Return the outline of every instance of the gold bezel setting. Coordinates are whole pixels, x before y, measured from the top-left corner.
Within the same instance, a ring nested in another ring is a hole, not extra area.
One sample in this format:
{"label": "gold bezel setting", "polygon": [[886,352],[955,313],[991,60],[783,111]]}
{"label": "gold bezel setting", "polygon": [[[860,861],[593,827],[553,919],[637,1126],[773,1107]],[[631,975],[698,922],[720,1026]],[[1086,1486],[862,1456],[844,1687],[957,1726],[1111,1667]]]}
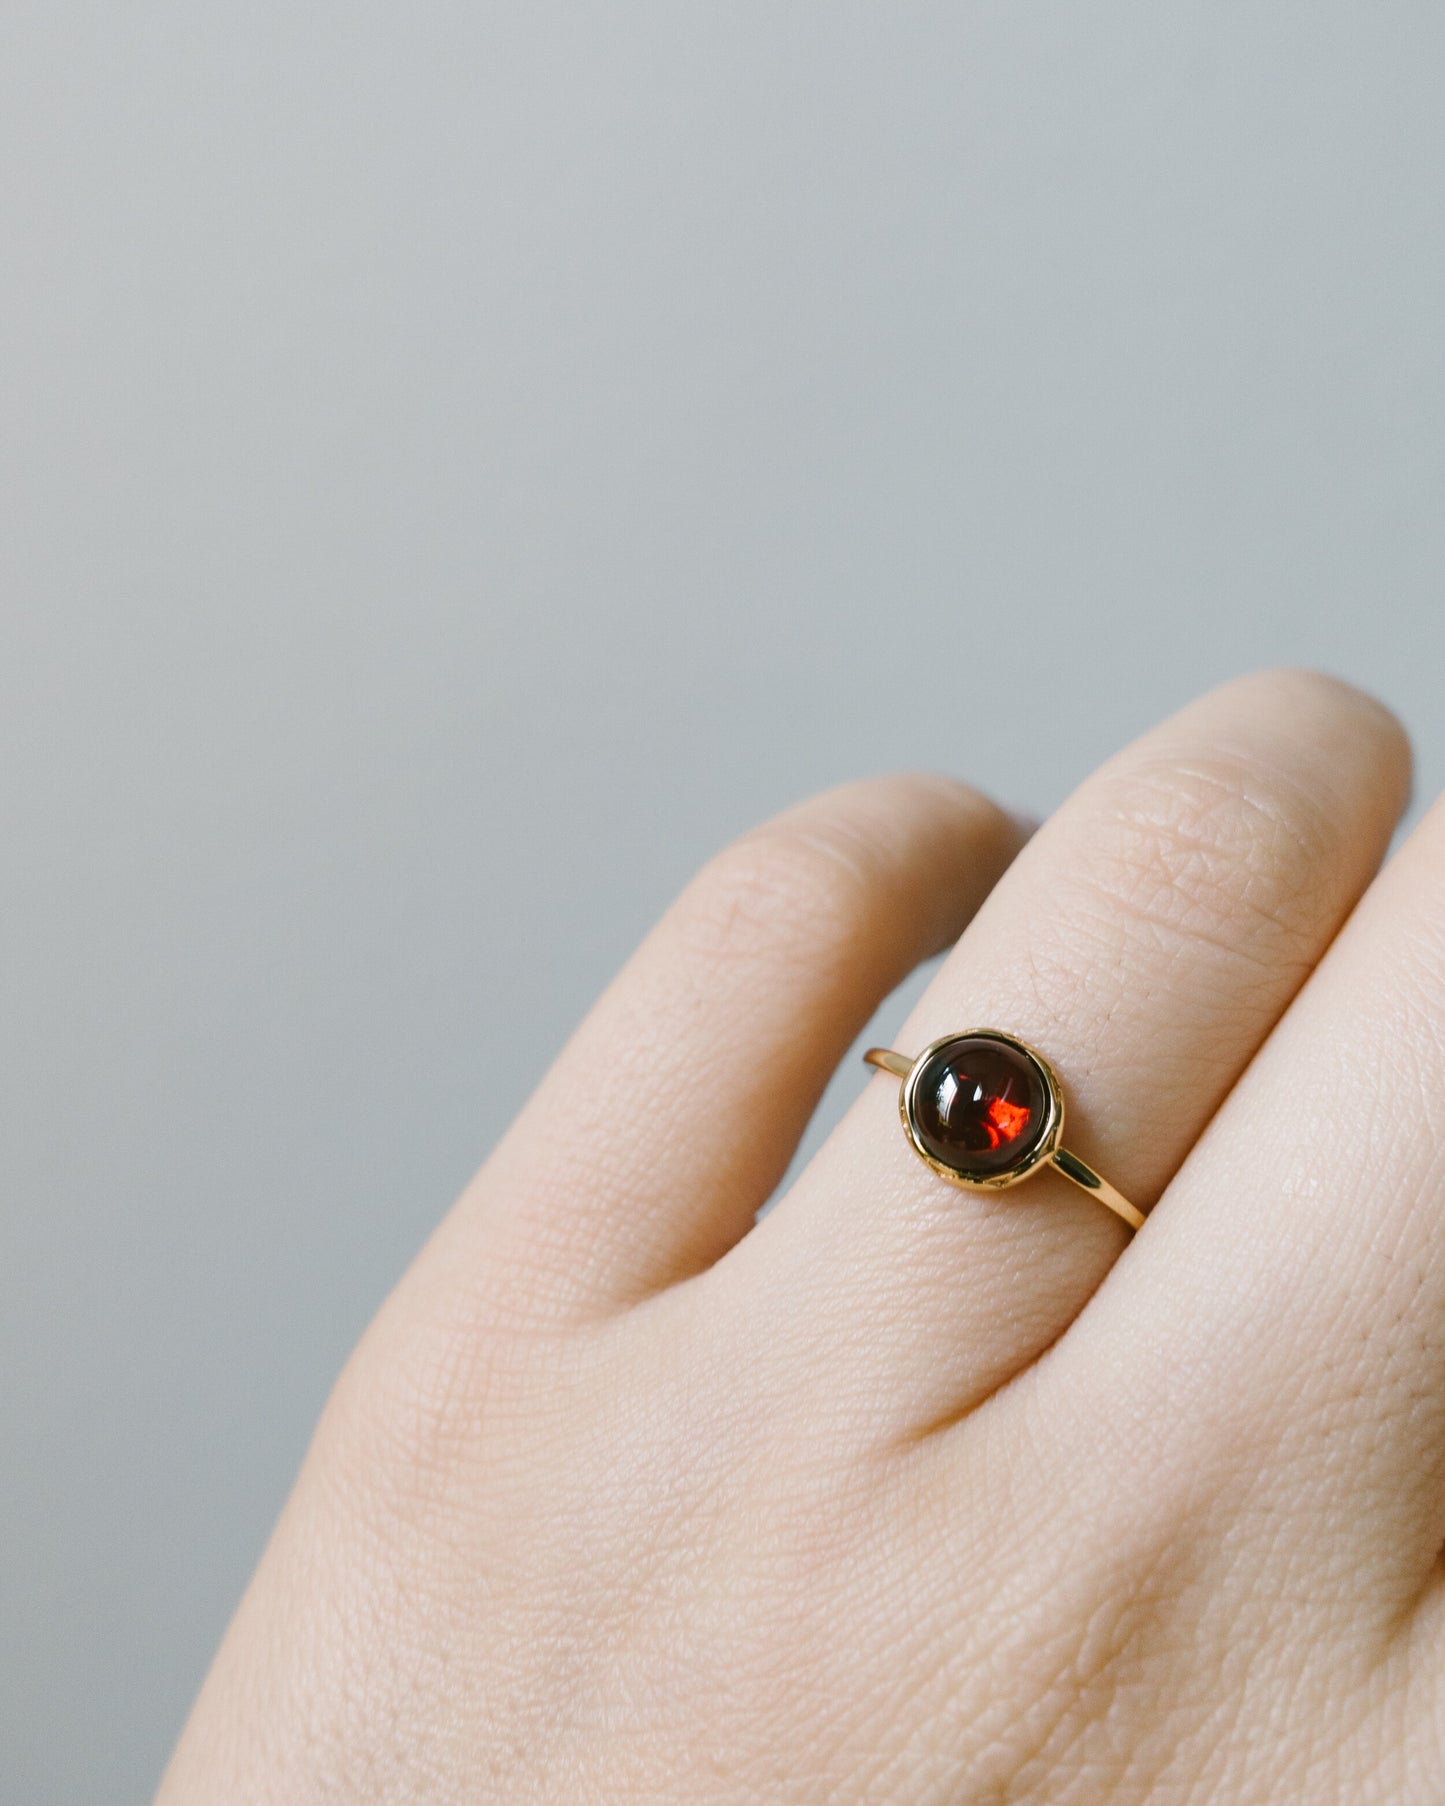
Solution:
{"label": "gold bezel setting", "polygon": [[[866,1049],[863,1061],[900,1081],[899,1110],[906,1136],[915,1154],[938,1176],[957,1189],[994,1192],[1013,1185],[1048,1166],[1110,1210],[1134,1231],[1144,1226],[1145,1212],[1132,1203],[1081,1157],[1060,1145],[1064,1116],[1063,1089],[1051,1063],[1034,1047],[1003,1030],[976,1028],[940,1036],[913,1059],[885,1046]],[[1048,1113],[1042,1130],[1017,1161],[1000,1172],[970,1175],[934,1155],[922,1139],[916,1116],[916,1093],[923,1071],[939,1053],[950,1045],[970,1039],[992,1039],[1022,1056],[1043,1077]]]}
{"label": "gold bezel setting", "polygon": [[[1009,1188],[1024,1179],[1039,1166],[1051,1160],[1061,1140],[1064,1116],[1064,1102],[1061,1084],[1052,1066],[1038,1051],[1015,1036],[989,1026],[951,1032],[933,1041],[917,1056],[900,1088],[899,1107],[904,1129],[915,1152],[939,1176],[958,1188],[979,1191],[996,1191]],[[914,1100],[919,1078],[935,1056],[951,1045],[971,1039],[989,1039],[1004,1044],[1027,1059],[1042,1077],[1049,1108],[1044,1127],[1016,1163],[994,1175],[967,1174],[937,1158],[922,1142],[916,1122]]]}

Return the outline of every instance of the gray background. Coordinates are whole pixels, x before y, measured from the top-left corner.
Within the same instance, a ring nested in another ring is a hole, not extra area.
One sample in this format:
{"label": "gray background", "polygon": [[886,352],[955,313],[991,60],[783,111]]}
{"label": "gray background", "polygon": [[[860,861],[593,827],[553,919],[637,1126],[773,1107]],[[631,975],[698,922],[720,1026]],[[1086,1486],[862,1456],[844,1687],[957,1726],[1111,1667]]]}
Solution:
{"label": "gray background", "polygon": [[4,824],[0,936],[0,1788],[6,1803],[144,1800],[290,1480],[330,1378],[367,1318],[595,991],[700,858],[762,813],[844,776],[918,763],[963,772],[1013,802],[1045,809],[1118,742],[1210,681],[1263,662],[1305,661],[1355,676],[1398,706],[1417,738],[1422,800],[1445,776],[1440,590],[1445,561],[1445,11],[1433,0],[930,4],[442,4],[6,1],[0,12],[0,801]]}

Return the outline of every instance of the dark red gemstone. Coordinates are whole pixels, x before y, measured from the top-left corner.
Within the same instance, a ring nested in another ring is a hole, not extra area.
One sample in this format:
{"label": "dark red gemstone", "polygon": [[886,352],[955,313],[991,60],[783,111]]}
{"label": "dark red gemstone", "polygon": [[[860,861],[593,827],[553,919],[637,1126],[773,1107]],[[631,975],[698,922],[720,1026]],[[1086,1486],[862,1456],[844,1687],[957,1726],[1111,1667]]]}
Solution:
{"label": "dark red gemstone", "polygon": [[1049,1125],[1050,1097],[1046,1076],[1036,1061],[1007,1042],[988,1035],[958,1037],[934,1051],[919,1074],[911,1096],[913,1125],[919,1141],[933,1158],[964,1175],[981,1178],[996,1177],[1024,1162]]}

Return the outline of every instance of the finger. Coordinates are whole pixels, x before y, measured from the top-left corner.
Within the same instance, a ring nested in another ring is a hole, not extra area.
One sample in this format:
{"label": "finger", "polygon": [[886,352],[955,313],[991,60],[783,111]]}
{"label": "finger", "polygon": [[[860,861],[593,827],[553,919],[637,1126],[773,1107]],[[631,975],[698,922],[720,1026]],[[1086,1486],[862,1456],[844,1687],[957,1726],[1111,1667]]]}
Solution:
{"label": "finger", "polygon": [[[1212,1466],[1211,1486],[1234,1514],[1249,1510],[1264,1533],[1293,1521],[1308,1523],[1314,1562],[1343,1577],[1391,1623],[1437,1572],[1445,1528],[1445,801],[1437,800],[1374,886],[1176,1180],[1162,1218],[1057,1353],[1090,1382],[1087,1414],[1111,1419],[1105,1435],[1158,1458],[1159,1432],[1148,1420],[1167,1397],[1170,1424],[1195,1427],[1195,1447],[1169,1456]],[[1136,1371],[1127,1401],[1091,1382],[1128,1362]],[[1080,1384],[1068,1385],[1078,1421]]]}
{"label": "finger", "polygon": [[[1046,823],[990,895],[897,1040],[908,1054],[946,1032],[986,1023],[1018,1035],[1056,1064],[1068,1097],[1067,1144],[1141,1204],[1154,1200],[1336,930],[1381,858],[1406,793],[1409,755],[1398,724],[1377,704],[1346,685],[1308,673],[1274,672],[1243,678],[1201,699],[1104,766]],[[774,1212],[723,1264],[745,1335],[774,1368],[820,1374],[834,1408],[912,1433],[964,1410],[1016,1373],[1063,1331],[1124,1247],[1128,1231],[1095,1201],[1047,1169],[1005,1193],[955,1191],[912,1154],[898,1122],[898,1081],[878,1075]]]}
{"label": "finger", "polygon": [[746,1230],[782,1175],[828,1078],[879,1002],[916,966],[953,940],[1013,855],[1025,832],[1014,819],[964,784],[942,776],[904,775],[850,784],[803,803],[741,838],[709,863],[667,913],[574,1035],[447,1225],[431,1260],[473,1268],[483,1252],[531,1275],[531,1293],[608,1310],[705,1267]]}

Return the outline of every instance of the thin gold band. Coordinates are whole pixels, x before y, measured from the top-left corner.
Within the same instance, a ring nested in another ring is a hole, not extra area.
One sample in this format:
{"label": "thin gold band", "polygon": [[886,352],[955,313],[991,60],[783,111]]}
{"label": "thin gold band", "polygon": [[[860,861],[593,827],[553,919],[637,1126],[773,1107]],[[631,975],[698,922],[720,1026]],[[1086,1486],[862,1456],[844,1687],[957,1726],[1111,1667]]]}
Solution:
{"label": "thin gold band", "polygon": [[[1144,1225],[1146,1216],[1082,1159],[1062,1147],[1056,1147],[1039,1166],[1048,1164],[1108,1208],[1135,1231]],[[862,1055],[866,1062],[902,1080],[908,1079],[917,1062],[890,1049],[871,1048]]]}

